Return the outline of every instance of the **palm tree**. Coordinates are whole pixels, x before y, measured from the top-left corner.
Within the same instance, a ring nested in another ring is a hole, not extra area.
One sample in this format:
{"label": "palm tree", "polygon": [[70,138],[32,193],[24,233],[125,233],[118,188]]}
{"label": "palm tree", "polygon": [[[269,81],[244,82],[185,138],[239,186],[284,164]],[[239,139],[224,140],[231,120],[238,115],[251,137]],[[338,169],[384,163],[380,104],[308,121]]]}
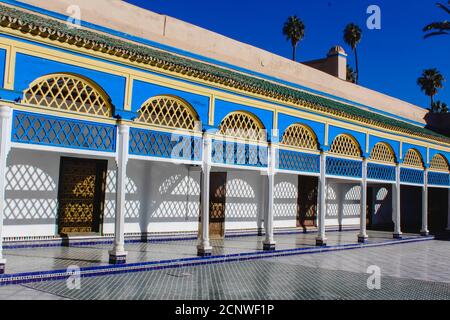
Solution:
{"label": "palm tree", "polygon": [[357,45],[360,43],[362,35],[362,31],[360,27],[353,23],[349,23],[346,27],[344,31],[344,41],[351,47],[353,51],[355,56],[356,74],[355,82],[357,85],[359,78],[359,68],[357,50]]}
{"label": "palm tree", "polygon": [[296,16],[289,16],[283,27],[283,36],[284,34],[289,42],[290,40],[292,45],[293,51],[293,55],[292,60],[295,61],[296,59],[296,49],[299,42],[304,38],[305,30],[305,26],[303,22]]}
{"label": "palm tree", "polygon": [[434,102],[431,108],[431,111],[434,113],[448,113],[449,109],[448,110],[448,106],[445,102],[437,101],[435,102]]}
{"label": "palm tree", "polygon": [[433,108],[434,101],[434,97],[437,93],[439,88],[443,88],[443,83],[445,80],[441,73],[435,68],[429,69],[424,70],[421,76],[417,79],[417,83],[427,96],[430,96],[431,102],[431,107]]}
{"label": "palm tree", "polygon": [[[445,21],[439,22],[434,22],[424,27],[423,30],[425,32],[430,32],[426,34],[425,33],[424,38],[426,38],[438,35],[448,35],[450,32],[450,21],[446,20]],[[439,3],[436,4],[437,6],[449,14],[450,14],[450,0],[448,2],[449,7],[448,8],[445,4]]]}
{"label": "palm tree", "polygon": [[352,67],[348,64],[347,65],[347,73],[346,80],[352,83],[356,83],[356,74]]}

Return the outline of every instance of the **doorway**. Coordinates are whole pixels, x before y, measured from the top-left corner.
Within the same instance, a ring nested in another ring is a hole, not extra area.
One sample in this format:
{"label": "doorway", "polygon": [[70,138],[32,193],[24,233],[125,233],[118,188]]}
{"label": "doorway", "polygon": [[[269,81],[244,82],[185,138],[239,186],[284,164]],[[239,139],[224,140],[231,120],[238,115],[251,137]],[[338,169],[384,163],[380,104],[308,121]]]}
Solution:
{"label": "doorway", "polygon": [[61,159],[59,185],[58,200],[59,205],[58,212],[58,231],[60,235],[77,234],[86,234],[99,233],[103,218],[105,196],[107,165],[107,160],[102,160],[62,157]]}
{"label": "doorway", "polygon": [[209,229],[210,239],[223,239],[225,232],[225,212],[226,194],[226,190],[227,172],[210,172],[210,188],[209,199],[210,203],[209,210]]}
{"label": "doorway", "polygon": [[305,229],[309,227],[314,227],[316,224],[317,211],[318,191],[318,177],[306,176],[298,176],[298,186],[297,209],[297,227],[301,227]]}

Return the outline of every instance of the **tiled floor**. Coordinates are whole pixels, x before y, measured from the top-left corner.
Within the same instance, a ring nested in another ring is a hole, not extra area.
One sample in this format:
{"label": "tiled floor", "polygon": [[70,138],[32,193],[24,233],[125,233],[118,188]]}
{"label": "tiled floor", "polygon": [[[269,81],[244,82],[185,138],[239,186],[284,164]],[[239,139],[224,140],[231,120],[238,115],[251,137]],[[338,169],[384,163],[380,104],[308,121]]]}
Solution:
{"label": "tiled floor", "polygon": [[[38,248],[4,249],[4,255],[7,260],[6,273],[16,273],[37,271],[65,269],[69,266],[75,265],[81,267],[103,265],[108,265],[108,250],[111,249],[112,244],[100,244],[96,245],[80,245],[68,247],[50,247]],[[197,240],[180,240],[173,241],[126,244],[126,249],[128,253],[127,263],[168,260],[195,257],[197,252]],[[245,236],[243,237],[230,237],[223,240],[212,240],[213,255],[220,255],[238,253],[262,251],[264,236]],[[315,233],[298,233],[296,234],[284,234],[276,235],[277,250],[299,248],[315,247]],[[344,231],[327,233],[329,246],[357,243],[357,231]],[[392,234],[387,232],[369,231],[369,243],[392,241]],[[404,235],[411,237],[416,235]]]}
{"label": "tiled floor", "polygon": [[[275,300],[280,299],[445,299],[450,300],[450,241],[426,241],[396,245],[304,255],[208,265],[175,269],[133,273],[81,279],[81,288],[77,290],[69,290],[65,281],[49,281],[19,286],[9,286],[0,288],[0,298],[5,298],[7,292],[11,299],[16,292],[22,297],[28,295],[32,298],[36,296],[35,289],[50,298],[89,299],[237,299]],[[367,266],[377,265],[381,271],[381,289],[372,291],[367,288]]]}

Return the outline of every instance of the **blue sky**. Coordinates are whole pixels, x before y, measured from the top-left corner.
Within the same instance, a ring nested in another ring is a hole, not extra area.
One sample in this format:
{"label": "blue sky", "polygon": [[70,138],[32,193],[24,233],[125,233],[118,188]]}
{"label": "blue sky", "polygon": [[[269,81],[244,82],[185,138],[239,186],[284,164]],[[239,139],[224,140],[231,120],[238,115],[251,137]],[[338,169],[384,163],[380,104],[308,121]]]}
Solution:
{"label": "blue sky", "polygon": [[[430,100],[420,90],[415,81],[424,68],[437,67],[447,79],[444,89],[440,91],[436,98],[450,104],[450,36],[440,36],[424,40],[422,29],[428,22],[448,19],[448,15],[442,10],[436,7],[434,0],[413,0],[409,1],[397,0],[286,0],[268,1],[246,0],[211,1],[203,0],[125,0],[128,2],[161,14],[165,14],[194,24],[285,57],[291,58],[291,46],[282,35],[281,30],[284,22],[289,15],[296,15],[303,20],[306,26],[306,34],[298,49],[297,58],[302,61],[324,57],[330,47],[336,44],[343,45],[349,55],[349,63],[353,65],[354,59],[348,47],[343,43],[342,35],[345,25],[351,21],[363,27],[363,38],[358,50],[360,62],[360,84],[373,89],[427,108]],[[365,22],[369,16],[366,12],[368,5],[378,5],[381,9],[381,30],[368,30]]]}

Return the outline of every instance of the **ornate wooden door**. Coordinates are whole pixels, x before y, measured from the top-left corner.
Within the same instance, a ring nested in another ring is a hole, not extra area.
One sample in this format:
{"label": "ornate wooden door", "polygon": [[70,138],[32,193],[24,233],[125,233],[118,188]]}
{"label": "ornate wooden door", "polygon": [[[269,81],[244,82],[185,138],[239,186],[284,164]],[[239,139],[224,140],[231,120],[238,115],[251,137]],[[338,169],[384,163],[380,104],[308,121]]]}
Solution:
{"label": "ornate wooden door", "polygon": [[61,160],[58,201],[59,199],[58,225],[60,234],[81,233],[96,233],[100,232],[100,226],[103,218],[107,165],[107,160],[99,160],[63,157]]}
{"label": "ornate wooden door", "polygon": [[311,227],[315,226],[316,222],[317,211],[318,191],[318,177],[298,176],[298,186],[297,209],[297,227]]}
{"label": "ornate wooden door", "polygon": [[225,231],[225,213],[226,191],[226,184],[227,172],[211,172],[210,181],[210,196],[209,229],[211,239],[223,239]]}

